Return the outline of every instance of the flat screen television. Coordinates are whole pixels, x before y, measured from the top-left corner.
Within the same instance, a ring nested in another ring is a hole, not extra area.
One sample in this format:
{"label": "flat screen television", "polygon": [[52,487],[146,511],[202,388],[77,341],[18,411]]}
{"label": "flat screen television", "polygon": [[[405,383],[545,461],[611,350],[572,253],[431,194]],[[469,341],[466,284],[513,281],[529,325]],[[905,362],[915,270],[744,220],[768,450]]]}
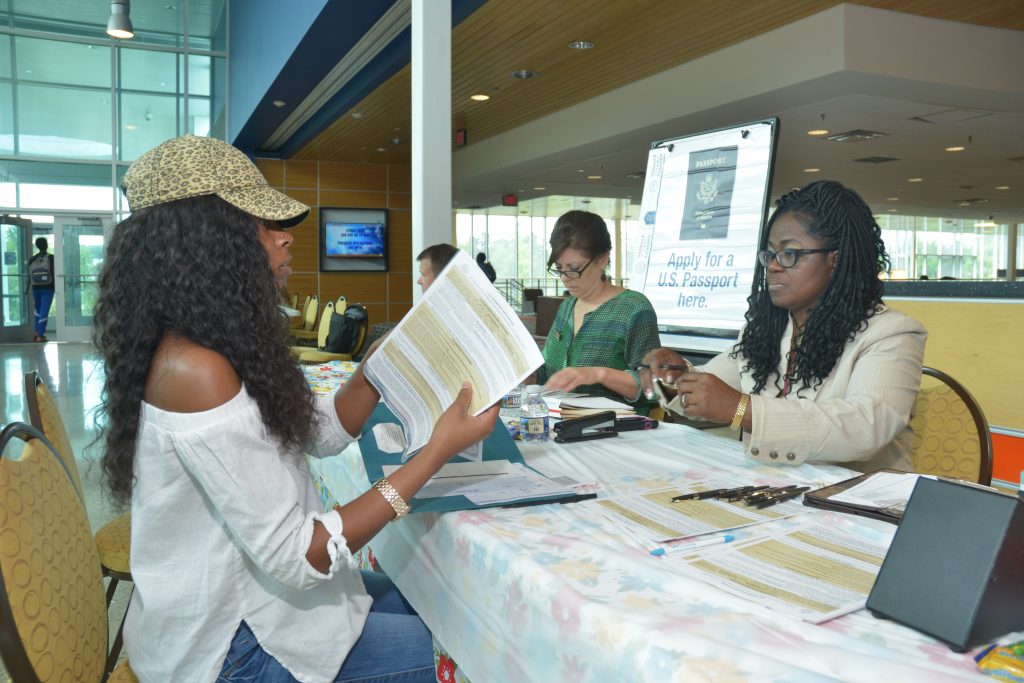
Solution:
{"label": "flat screen television", "polygon": [[387,271],[388,257],[388,215],[386,209],[323,208],[319,210],[320,226],[320,272],[355,271]]}

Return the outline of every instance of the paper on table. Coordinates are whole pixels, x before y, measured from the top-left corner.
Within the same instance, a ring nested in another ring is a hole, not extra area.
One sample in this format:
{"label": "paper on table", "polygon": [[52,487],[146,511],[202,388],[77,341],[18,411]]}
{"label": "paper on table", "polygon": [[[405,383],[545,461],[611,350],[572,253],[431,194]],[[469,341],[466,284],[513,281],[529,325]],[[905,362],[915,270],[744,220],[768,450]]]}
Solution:
{"label": "paper on table", "polygon": [[[641,494],[604,499],[594,502],[607,516],[635,535],[656,542],[662,542],[748,526],[808,512],[809,509],[794,500],[779,503],[763,509],[748,507],[742,503],[713,499],[681,501],[673,504],[670,499],[683,492],[674,488],[670,488]],[[735,487],[736,483],[711,479],[689,488],[687,492]]]}
{"label": "paper on table", "polygon": [[562,416],[568,418],[582,416],[612,410],[618,415],[636,414],[632,406],[605,397],[589,396],[581,396],[574,398],[566,398],[561,401],[560,408]]}
{"label": "paper on table", "polygon": [[365,365],[366,376],[380,392],[383,400],[405,427],[408,444],[405,457],[426,445],[437,419],[454,400],[465,380],[473,386],[473,397],[469,412],[476,415],[495,403],[543,363],[543,358],[531,335],[505,300],[470,257],[459,251],[416,305],[391,332]]}
{"label": "paper on table", "polygon": [[830,497],[831,501],[898,511],[904,510],[920,475],[913,473],[879,472],[872,475],[864,481],[848,489]]}
{"label": "paper on table", "polygon": [[734,544],[713,546],[684,557],[683,570],[713,585],[777,611],[801,618],[812,623],[820,623],[863,607],[876,578],[891,539],[891,534],[883,541],[858,535],[833,523],[826,523],[805,518],[793,529]]}
{"label": "paper on table", "polygon": [[[574,493],[571,488],[559,485],[520,464],[502,460],[491,461],[460,463],[450,463],[442,467],[417,494],[417,498],[432,498],[450,496],[464,496],[478,506],[534,498]],[[386,466],[383,471],[389,476],[398,466]]]}

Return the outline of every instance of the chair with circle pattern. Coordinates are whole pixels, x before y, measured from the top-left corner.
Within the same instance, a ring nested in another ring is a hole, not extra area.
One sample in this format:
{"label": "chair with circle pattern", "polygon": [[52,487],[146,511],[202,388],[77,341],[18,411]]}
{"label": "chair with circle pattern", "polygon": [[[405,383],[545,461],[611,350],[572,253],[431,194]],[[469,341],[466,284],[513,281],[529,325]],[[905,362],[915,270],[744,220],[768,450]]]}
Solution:
{"label": "chair with circle pattern", "polygon": [[100,562],[82,498],[65,463],[39,431],[27,424],[15,422],[0,430],[0,657],[7,672],[16,681],[136,681],[127,662],[118,667],[110,677],[106,676],[108,621]]}
{"label": "chair with circle pattern", "polygon": [[[49,440],[68,471],[76,490],[81,494],[83,490],[72,444],[53,395],[36,370],[25,373],[24,381],[25,395],[31,424]],[[131,513],[123,513],[100,528],[94,536],[104,576],[109,578],[105,602],[109,608],[119,582],[132,580],[130,568]],[[108,670],[112,669],[119,655],[122,643],[123,617],[111,648]]]}
{"label": "chair with circle pattern", "polygon": [[992,443],[987,421],[978,403],[964,386],[944,372],[925,366],[922,371],[922,382],[914,414],[910,422],[914,432],[913,463],[915,472],[936,475],[990,485],[992,468]]}

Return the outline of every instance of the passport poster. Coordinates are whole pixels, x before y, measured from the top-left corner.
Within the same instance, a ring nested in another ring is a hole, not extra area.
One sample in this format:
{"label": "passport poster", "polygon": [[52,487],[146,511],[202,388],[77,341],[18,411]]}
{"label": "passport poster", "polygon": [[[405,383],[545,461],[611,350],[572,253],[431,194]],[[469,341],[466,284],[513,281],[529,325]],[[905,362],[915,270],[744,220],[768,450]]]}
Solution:
{"label": "passport poster", "polygon": [[726,238],[728,233],[729,215],[736,170],[737,146],[695,151],[689,154],[689,168],[679,240]]}
{"label": "passport poster", "polygon": [[650,151],[640,213],[642,225],[629,272],[631,286],[642,291],[655,306],[664,346],[714,352],[730,347],[742,326],[755,269],[760,234],[765,221],[777,122],[775,118],[653,143]]}

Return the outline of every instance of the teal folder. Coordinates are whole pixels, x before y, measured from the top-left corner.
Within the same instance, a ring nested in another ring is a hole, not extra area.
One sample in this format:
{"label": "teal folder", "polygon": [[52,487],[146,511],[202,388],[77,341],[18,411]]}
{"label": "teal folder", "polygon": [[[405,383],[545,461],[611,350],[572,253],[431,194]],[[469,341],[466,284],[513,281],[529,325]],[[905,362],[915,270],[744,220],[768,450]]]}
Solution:
{"label": "teal folder", "polygon": [[[359,443],[369,484],[384,476],[383,467],[390,465],[398,466],[402,464],[402,452],[384,452],[379,449],[372,430],[376,424],[387,423],[401,424],[399,420],[382,401],[377,406],[364,426]],[[569,493],[552,496],[529,498],[500,503],[479,505],[464,496],[450,496],[431,498],[414,498],[409,502],[412,512],[441,512],[499,506],[510,507],[551,503],[564,503],[595,498],[596,494],[584,494]],[[505,460],[527,466],[515,442],[502,423],[498,420],[492,433],[483,442],[483,461]],[[457,455],[449,462],[467,462],[466,458]]]}

